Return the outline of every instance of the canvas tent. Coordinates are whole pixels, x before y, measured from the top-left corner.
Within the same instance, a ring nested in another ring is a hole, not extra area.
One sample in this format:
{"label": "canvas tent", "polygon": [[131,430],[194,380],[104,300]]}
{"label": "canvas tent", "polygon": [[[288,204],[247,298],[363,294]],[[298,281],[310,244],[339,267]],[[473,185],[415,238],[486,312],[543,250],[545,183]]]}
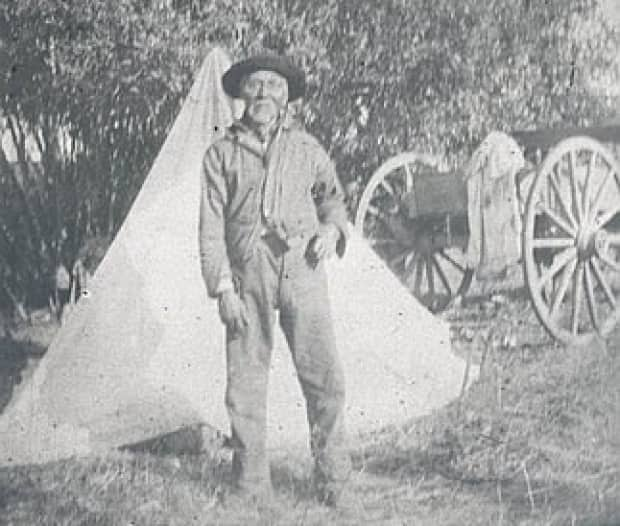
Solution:
{"label": "canvas tent", "polygon": [[[216,133],[230,123],[235,109],[223,92],[219,81],[230,60],[219,48],[208,54],[180,113],[131,210],[97,272],[88,298],[82,299],[49,348],[30,380],[21,386],[0,419],[0,464],[38,463],[75,455],[96,453],[126,444],[138,442],[200,422],[227,433],[228,423],[224,405],[225,372],[224,335],[214,302],[207,298],[200,272],[197,241],[200,164],[205,149]],[[447,402],[459,393],[465,364],[451,353],[447,326],[423,309],[354,231],[346,256],[329,264],[329,285],[338,342],[344,364],[348,391],[347,421],[351,436],[420,415]],[[307,447],[308,434],[303,400],[283,337],[275,345],[269,396],[269,443],[271,448]]]}

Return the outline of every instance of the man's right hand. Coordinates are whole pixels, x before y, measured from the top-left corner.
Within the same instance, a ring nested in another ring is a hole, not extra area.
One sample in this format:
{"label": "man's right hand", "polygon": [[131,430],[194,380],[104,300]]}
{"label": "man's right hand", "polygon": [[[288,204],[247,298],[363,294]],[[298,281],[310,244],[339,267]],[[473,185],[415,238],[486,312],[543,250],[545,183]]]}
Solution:
{"label": "man's right hand", "polygon": [[218,302],[219,311],[222,322],[226,325],[233,335],[239,335],[244,333],[248,325],[247,315],[245,305],[237,293],[233,290],[228,290],[223,292],[219,295]]}

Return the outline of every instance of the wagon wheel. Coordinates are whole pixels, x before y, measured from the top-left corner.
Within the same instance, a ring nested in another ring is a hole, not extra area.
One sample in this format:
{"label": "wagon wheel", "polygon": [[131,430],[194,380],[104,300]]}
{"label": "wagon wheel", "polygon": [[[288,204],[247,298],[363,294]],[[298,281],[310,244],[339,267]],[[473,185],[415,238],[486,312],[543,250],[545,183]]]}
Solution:
{"label": "wagon wheel", "polygon": [[541,322],[551,335],[565,344],[586,345],[596,336],[606,337],[616,324],[620,313],[620,174],[617,162],[601,144],[587,137],[574,137],[562,141],[545,158],[532,184],[526,207],[523,234],[523,253],[525,280],[536,312]]}
{"label": "wagon wheel", "polygon": [[422,304],[434,312],[444,310],[455,296],[464,294],[471,283],[472,271],[465,266],[462,248],[445,246],[437,243],[438,227],[443,227],[445,222],[411,218],[403,201],[406,196],[410,198],[415,192],[416,178],[419,174],[440,172],[440,161],[435,157],[417,153],[403,153],[388,160],[373,174],[360,199],[355,220],[356,229],[368,240],[375,250]]}

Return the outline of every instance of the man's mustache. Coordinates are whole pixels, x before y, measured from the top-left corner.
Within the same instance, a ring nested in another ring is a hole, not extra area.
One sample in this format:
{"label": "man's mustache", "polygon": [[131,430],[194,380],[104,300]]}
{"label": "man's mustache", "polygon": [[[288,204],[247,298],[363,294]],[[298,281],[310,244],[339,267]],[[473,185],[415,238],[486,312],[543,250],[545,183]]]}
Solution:
{"label": "man's mustache", "polygon": [[268,96],[264,96],[262,97],[258,97],[254,98],[251,102],[253,104],[261,103],[270,102],[277,106],[279,105],[278,100],[273,97]]}

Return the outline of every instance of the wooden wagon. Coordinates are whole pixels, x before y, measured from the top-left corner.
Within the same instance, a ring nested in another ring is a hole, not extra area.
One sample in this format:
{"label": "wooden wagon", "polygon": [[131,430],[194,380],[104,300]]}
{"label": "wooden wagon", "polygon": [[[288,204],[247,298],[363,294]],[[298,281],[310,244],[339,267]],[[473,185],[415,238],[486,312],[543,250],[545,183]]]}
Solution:
{"label": "wooden wagon", "polygon": [[[521,213],[521,260],[526,288],[538,318],[553,337],[567,344],[585,345],[595,337],[606,337],[620,319],[620,171],[615,153],[620,142],[620,125],[582,128],[516,132],[512,134],[523,150],[530,168],[517,174],[515,182]],[[466,185],[463,171],[443,171],[437,158],[419,153],[403,153],[388,160],[372,175],[359,200],[355,222],[356,227],[421,302],[434,312],[444,309],[458,296],[463,296],[471,284],[475,269],[465,264],[464,253],[469,238]]]}

